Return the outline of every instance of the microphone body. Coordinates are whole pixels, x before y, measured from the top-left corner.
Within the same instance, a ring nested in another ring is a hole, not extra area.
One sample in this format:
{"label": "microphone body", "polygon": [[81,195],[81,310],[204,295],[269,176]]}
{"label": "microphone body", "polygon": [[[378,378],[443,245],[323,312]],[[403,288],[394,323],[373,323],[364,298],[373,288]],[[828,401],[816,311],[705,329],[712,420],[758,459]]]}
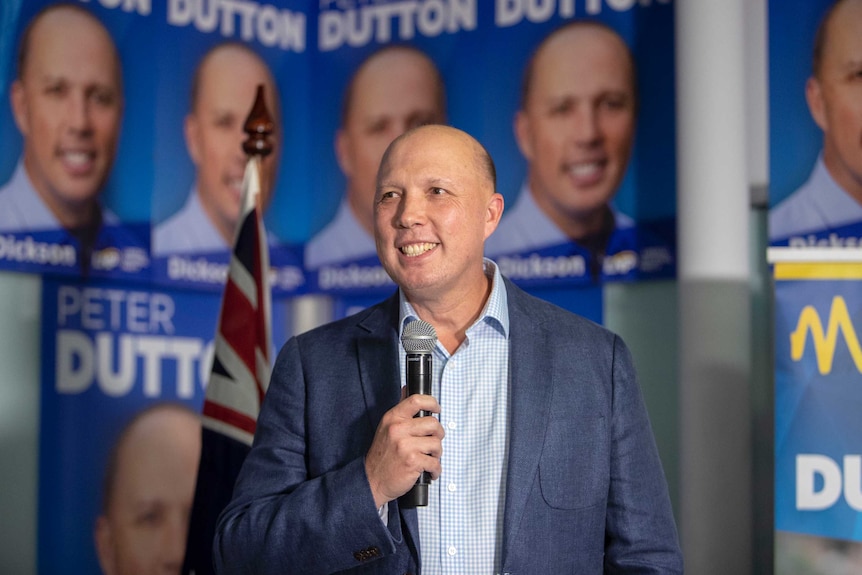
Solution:
{"label": "microphone body", "polygon": [[[408,395],[419,394],[430,395],[432,391],[432,353],[437,341],[436,332],[432,325],[419,319],[406,325],[403,330],[402,341],[406,351],[406,383]],[[427,506],[430,480],[430,473],[423,471],[412,489],[398,499],[402,506],[409,507]],[[429,411],[421,410],[413,417],[423,417],[431,415]]]}

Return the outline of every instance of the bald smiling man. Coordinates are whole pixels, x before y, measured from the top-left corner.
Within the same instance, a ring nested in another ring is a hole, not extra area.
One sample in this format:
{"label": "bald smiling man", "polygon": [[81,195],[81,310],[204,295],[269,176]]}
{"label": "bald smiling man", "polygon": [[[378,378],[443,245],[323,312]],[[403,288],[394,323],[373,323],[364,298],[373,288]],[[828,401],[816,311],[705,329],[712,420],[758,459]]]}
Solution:
{"label": "bald smiling man", "polygon": [[[254,102],[257,86],[263,84],[266,104],[280,132],[279,94],[273,77],[265,62],[253,50],[242,44],[230,42],[213,47],[200,61],[192,81],[191,108],[184,125],[187,149],[196,169],[196,182],[183,208],[155,228],[153,239],[154,256],[222,252],[231,246],[239,217],[243,177],[247,159],[241,146],[245,139],[244,124]],[[262,201],[265,208],[271,200],[280,150],[280,140],[277,135],[271,139],[275,148],[261,163]]]}
{"label": "bald smiling man", "polygon": [[46,7],[30,21],[20,38],[17,75],[10,88],[10,97],[14,120],[23,138],[23,154],[12,177],[0,190],[0,232],[57,232],[40,238],[59,244],[76,245],[81,268],[88,271],[92,252],[101,248],[148,244],[148,238],[136,238],[118,229],[118,217],[102,206],[100,198],[113,166],[119,137],[124,102],[120,59],[109,31],[94,15],[78,5],[62,3]]}
{"label": "bald smiling man", "polygon": [[528,165],[528,172],[517,201],[487,246],[487,254],[492,257],[541,249],[573,242],[585,250],[593,277],[600,276],[603,259],[620,233],[633,227],[632,219],[613,209],[611,204],[625,175],[634,142],[637,112],[637,96],[634,61],[627,45],[615,31],[603,24],[591,21],[573,21],[555,30],[542,41],[529,60],[524,74],[520,107],[514,121],[516,141]]}
{"label": "bald smiling man", "polygon": [[[531,296],[503,277],[495,263],[483,257],[484,242],[494,234],[504,209],[491,157],[478,141],[454,127],[431,125],[412,129],[394,140],[385,153],[378,173],[373,215],[378,258],[399,289],[388,299],[347,318],[291,338],[279,354],[260,415],[254,443],[237,480],[232,500],[219,519],[214,554],[218,573],[284,573],[354,573],[404,574],[577,573],[682,574],[682,560],[665,480],[629,352],[621,339],[598,325]],[[429,322],[436,330],[431,395],[403,394],[405,352],[400,342],[403,327],[415,320]],[[424,471],[431,476],[428,506],[418,508],[401,499]],[[436,417],[413,417],[420,411],[432,412]]]}

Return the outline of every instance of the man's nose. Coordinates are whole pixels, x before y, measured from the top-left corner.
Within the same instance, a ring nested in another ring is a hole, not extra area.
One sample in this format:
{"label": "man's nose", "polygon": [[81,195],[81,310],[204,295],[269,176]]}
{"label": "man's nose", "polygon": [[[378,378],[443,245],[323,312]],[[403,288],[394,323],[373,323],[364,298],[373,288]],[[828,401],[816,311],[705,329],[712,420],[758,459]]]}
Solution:
{"label": "man's nose", "polygon": [[570,128],[573,140],[580,145],[593,145],[601,139],[601,133],[599,117],[599,111],[593,106],[581,106],[572,117]]}
{"label": "man's nose", "polygon": [[68,98],[67,117],[68,126],[72,130],[80,134],[89,135],[92,131],[92,112],[91,108],[92,104],[86,93],[82,91],[73,91]]}
{"label": "man's nose", "polygon": [[183,518],[182,514],[176,514],[167,521],[163,527],[160,544],[161,563],[165,573],[180,573],[185,555],[188,524],[187,516]]}
{"label": "man's nose", "polygon": [[424,223],[426,216],[427,198],[420,192],[405,192],[402,196],[399,206],[399,210],[397,216],[397,223],[399,227],[408,228]]}

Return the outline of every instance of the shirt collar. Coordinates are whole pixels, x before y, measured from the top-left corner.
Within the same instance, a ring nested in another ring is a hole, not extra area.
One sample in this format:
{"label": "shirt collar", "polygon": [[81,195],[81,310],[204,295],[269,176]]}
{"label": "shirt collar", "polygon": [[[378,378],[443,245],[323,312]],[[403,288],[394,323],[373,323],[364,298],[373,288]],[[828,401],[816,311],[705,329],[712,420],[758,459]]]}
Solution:
{"label": "shirt collar", "polygon": [[[484,257],[484,273],[492,279],[492,290],[479,317],[473,325],[485,322],[494,327],[507,338],[509,334],[509,318],[507,300],[507,291],[498,267],[492,260]],[[410,303],[406,298],[403,291],[399,289],[399,341],[405,325],[418,319],[418,315]]]}

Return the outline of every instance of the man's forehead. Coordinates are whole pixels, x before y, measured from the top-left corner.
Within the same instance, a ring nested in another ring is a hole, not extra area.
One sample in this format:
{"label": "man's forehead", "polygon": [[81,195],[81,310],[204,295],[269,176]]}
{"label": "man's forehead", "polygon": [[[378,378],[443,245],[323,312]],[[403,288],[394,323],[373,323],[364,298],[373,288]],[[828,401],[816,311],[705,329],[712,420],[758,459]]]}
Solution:
{"label": "man's forehead", "polygon": [[114,54],[112,41],[109,34],[102,24],[93,16],[74,10],[68,10],[58,9],[41,17],[34,25],[31,34],[29,50],[34,51],[47,46],[61,46],[66,49],[76,49],[79,40],[90,40],[105,45],[105,51]]}
{"label": "man's forehead", "polygon": [[[862,60],[862,54],[857,51],[862,44],[862,38],[859,33],[859,29],[862,24],[862,1],[854,3],[848,2],[839,6],[828,25],[828,33],[826,37],[826,53],[831,55],[835,58],[853,62],[857,64]],[[848,53],[848,45],[855,46],[856,53]]]}
{"label": "man's forehead", "polygon": [[425,113],[438,114],[442,113],[431,81],[425,87],[419,83],[399,87],[397,79],[393,82],[384,82],[358,86],[352,101],[351,114],[364,118],[381,117],[399,117]]}
{"label": "man's forehead", "polygon": [[235,83],[238,75],[254,76],[258,83],[264,84],[266,91],[271,94],[273,89],[271,76],[265,64],[256,55],[232,46],[221,48],[218,52],[211,54],[204,64],[201,72],[202,84],[231,85]]}
{"label": "man's forehead", "polygon": [[[587,81],[593,84],[609,84],[628,90],[634,90],[633,65],[628,50],[623,40],[610,31],[599,27],[583,26],[563,31],[556,37],[550,39],[537,53],[532,82],[543,86]],[[580,71],[579,78],[571,77],[571,71]],[[561,75],[561,69],[565,69],[567,73]]]}
{"label": "man's forehead", "polygon": [[[31,70],[36,63],[38,73],[67,76],[94,74],[107,82],[116,82],[119,64],[118,56],[108,33],[100,23],[91,17],[70,10],[47,14],[35,26],[29,41],[26,67]],[[68,66],[70,60],[75,60],[76,66]]]}

